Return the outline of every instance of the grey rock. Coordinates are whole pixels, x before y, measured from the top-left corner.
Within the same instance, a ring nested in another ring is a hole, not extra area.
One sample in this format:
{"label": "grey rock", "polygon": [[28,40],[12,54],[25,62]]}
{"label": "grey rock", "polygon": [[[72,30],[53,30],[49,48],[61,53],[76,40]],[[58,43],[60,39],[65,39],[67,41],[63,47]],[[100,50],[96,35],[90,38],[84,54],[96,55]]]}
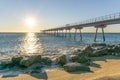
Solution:
{"label": "grey rock", "polygon": [[81,49],[76,49],[71,53],[74,55],[79,55],[81,53]]}
{"label": "grey rock", "polygon": [[67,63],[66,55],[62,55],[56,59],[57,63],[61,65],[62,66]]}
{"label": "grey rock", "polygon": [[79,58],[79,56],[77,55],[71,55],[70,57],[73,62],[77,61]]}
{"label": "grey rock", "polygon": [[83,64],[89,65],[91,60],[86,57],[81,57],[76,61]]}
{"label": "grey rock", "polygon": [[41,62],[41,55],[35,55],[33,56],[27,57],[21,60],[20,65],[25,67],[29,67],[31,65],[35,63]]}
{"label": "grey rock", "polygon": [[6,60],[2,60],[0,64],[0,68],[3,69],[9,67],[13,67],[14,66],[13,62],[9,59],[4,59]]}
{"label": "grey rock", "polygon": [[90,71],[90,68],[82,64],[75,62],[73,63],[68,63],[63,66],[65,68],[63,69],[69,72],[80,71]]}
{"label": "grey rock", "polygon": [[113,51],[119,53],[120,51],[120,47],[118,46],[114,46],[112,49]]}
{"label": "grey rock", "polygon": [[99,46],[108,46],[104,43],[95,43],[91,45],[92,47]]}
{"label": "grey rock", "polygon": [[14,65],[19,65],[21,60],[24,58],[21,56],[13,56],[12,59],[12,63],[16,64]]}
{"label": "grey rock", "polygon": [[46,65],[51,65],[52,62],[50,58],[46,57],[42,57],[41,62],[42,62]]}
{"label": "grey rock", "polygon": [[82,52],[80,56],[88,56],[91,52],[92,54],[93,50],[91,46],[89,45],[87,46],[85,46],[82,50]]}
{"label": "grey rock", "polygon": [[93,51],[93,53],[89,54],[89,56],[96,57],[103,56],[104,55],[108,55],[109,53],[107,48],[102,49]]}
{"label": "grey rock", "polygon": [[47,80],[48,77],[47,76],[46,72],[42,72],[41,70],[32,70],[30,73],[30,75],[37,78],[41,80],[42,79],[43,80],[43,79]]}
{"label": "grey rock", "polygon": [[32,65],[27,69],[32,69],[36,70],[37,69],[41,69],[43,66],[44,65],[40,63],[36,63]]}

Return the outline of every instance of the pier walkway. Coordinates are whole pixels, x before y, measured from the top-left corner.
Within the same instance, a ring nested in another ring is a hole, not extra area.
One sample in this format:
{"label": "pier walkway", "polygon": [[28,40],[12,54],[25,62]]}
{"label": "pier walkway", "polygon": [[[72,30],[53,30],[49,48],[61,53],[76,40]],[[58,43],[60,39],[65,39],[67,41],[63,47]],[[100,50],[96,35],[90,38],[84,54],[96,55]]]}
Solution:
{"label": "pier walkway", "polygon": [[61,36],[66,37],[66,34],[69,33],[69,37],[71,37],[71,29],[75,29],[74,40],[76,38],[76,34],[79,29],[80,34],[80,38],[82,41],[82,31],[81,30],[86,27],[95,27],[96,29],[95,36],[94,37],[94,41],[96,41],[98,30],[100,27],[102,30],[103,41],[105,41],[104,28],[108,26],[106,25],[120,24],[120,12],[118,13],[116,13],[112,14],[99,17],[93,18],[94,19],[90,19],[83,21],[82,21],[79,23],[66,24],[66,25],[55,28],[48,29],[44,30],[42,30],[42,32],[47,34],[51,34],[55,36],[59,36],[59,33],[63,33],[62,34]]}

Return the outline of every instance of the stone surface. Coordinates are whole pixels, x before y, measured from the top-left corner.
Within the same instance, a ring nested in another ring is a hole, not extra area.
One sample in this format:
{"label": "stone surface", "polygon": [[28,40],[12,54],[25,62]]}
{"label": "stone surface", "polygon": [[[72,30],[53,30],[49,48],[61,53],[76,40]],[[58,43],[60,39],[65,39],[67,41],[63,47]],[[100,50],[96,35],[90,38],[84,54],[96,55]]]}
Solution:
{"label": "stone surface", "polygon": [[33,64],[36,63],[41,62],[41,55],[36,55],[28,57],[27,57],[21,60],[20,65],[23,66],[28,67]]}
{"label": "stone surface", "polygon": [[120,47],[118,46],[114,46],[112,49],[113,51],[119,53],[120,51]]}
{"label": "stone surface", "polygon": [[80,63],[89,65],[91,60],[86,57],[81,57],[76,61]]}
{"label": "stone surface", "polygon": [[93,50],[91,46],[89,45],[85,46],[82,50],[82,52],[80,56],[87,56],[91,53],[93,53]]}
{"label": "stone surface", "polygon": [[108,51],[108,49],[107,48],[104,48],[104,49],[92,51],[94,52],[88,55],[92,57],[97,57],[109,54]]}
{"label": "stone surface", "polygon": [[76,49],[71,53],[74,55],[79,55],[81,53],[81,49]]}
{"label": "stone surface", "polygon": [[21,60],[24,58],[21,56],[15,56],[13,57],[12,58],[12,63],[14,63],[14,65],[19,65]]}
{"label": "stone surface", "polygon": [[75,62],[73,63],[68,63],[63,66],[65,68],[63,69],[69,72],[80,71],[90,71],[90,68],[82,64]]}
{"label": "stone surface", "polygon": [[79,62],[80,63],[89,65],[90,63],[90,59],[89,59],[85,56],[72,55],[71,58],[72,62]]}
{"label": "stone surface", "polygon": [[46,57],[42,57],[41,62],[42,62],[46,65],[51,65],[52,62],[50,58]]}
{"label": "stone surface", "polygon": [[34,70],[32,71],[31,71],[30,75],[39,79],[40,80],[47,80],[48,78],[47,74],[45,73],[47,72],[43,72],[36,70],[38,71]]}
{"label": "stone surface", "polygon": [[61,65],[62,66],[67,63],[66,55],[62,55],[56,59],[57,63]]}
{"label": "stone surface", "polygon": [[6,60],[2,60],[0,64],[0,68],[3,69],[9,67],[13,67],[14,65],[10,59],[4,59]]}
{"label": "stone surface", "polygon": [[95,43],[90,46],[108,46],[104,43]]}
{"label": "stone surface", "polygon": [[43,66],[44,65],[40,63],[36,63],[34,64],[28,67],[30,68],[27,69],[36,69],[34,70],[38,69],[41,69]]}
{"label": "stone surface", "polygon": [[79,56],[77,55],[71,55],[70,57],[73,62],[77,61],[79,58]]}

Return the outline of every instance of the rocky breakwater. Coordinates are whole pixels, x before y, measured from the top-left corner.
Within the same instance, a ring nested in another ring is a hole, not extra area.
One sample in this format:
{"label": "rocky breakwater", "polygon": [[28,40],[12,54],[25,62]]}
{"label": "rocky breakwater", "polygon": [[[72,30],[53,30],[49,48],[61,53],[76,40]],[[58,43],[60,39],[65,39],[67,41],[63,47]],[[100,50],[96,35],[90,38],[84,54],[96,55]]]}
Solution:
{"label": "rocky breakwater", "polygon": [[[69,52],[71,53],[64,54],[64,53],[56,58],[56,60],[55,60],[59,66],[60,65],[63,69],[64,67],[64,70],[72,72],[75,71],[90,71],[89,65],[92,65],[93,64],[91,58],[92,57],[98,57],[107,55],[120,56],[120,44],[116,45],[110,45],[102,43],[103,44],[95,44],[87,45],[82,48],[78,48],[72,51]],[[24,70],[26,74],[27,73],[37,73],[41,72],[41,69],[45,66],[50,66],[52,62],[52,60],[48,57],[44,57],[40,55],[35,55],[27,56],[21,55],[17,55],[15,56],[14,56],[8,59],[5,59],[0,61],[0,69],[4,69],[6,68],[13,69],[15,67],[20,70]]]}
{"label": "rocky breakwater", "polygon": [[50,58],[46,57],[43,57],[40,55],[24,56],[22,55],[23,56],[19,55],[15,55],[17,56],[14,56],[11,58],[3,60],[0,62],[0,68],[1,70],[7,68],[11,69],[9,70],[14,70],[14,68],[17,68],[19,70],[24,70],[24,73],[31,73],[29,74],[36,73],[41,73],[41,71],[42,73],[41,68],[45,66],[51,65],[51,61],[52,62]]}
{"label": "rocky breakwater", "polygon": [[120,54],[120,47],[119,43],[118,45],[110,45],[102,43],[100,44],[95,44],[87,45],[81,49],[78,48],[78,49],[71,51],[73,52],[69,55],[70,57],[69,62],[68,64],[66,55],[62,55],[56,59],[56,62],[58,62],[58,64],[62,66],[66,71],[71,71],[69,72],[73,71],[71,72],[76,71],[90,71],[90,68],[87,66],[92,65],[92,59],[91,61],[90,57],[98,57],[102,56],[109,55],[119,56]]}

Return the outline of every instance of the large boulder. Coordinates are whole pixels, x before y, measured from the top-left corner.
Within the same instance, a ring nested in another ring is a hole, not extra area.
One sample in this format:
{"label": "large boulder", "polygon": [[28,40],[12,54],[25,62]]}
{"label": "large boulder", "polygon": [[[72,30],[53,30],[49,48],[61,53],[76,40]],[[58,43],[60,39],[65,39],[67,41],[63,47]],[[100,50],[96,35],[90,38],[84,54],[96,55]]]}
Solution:
{"label": "large boulder", "polygon": [[107,48],[102,49],[93,51],[94,52],[88,55],[91,57],[97,57],[105,55],[108,55],[109,53]]}
{"label": "large boulder", "polygon": [[21,66],[28,67],[33,64],[36,63],[41,62],[41,55],[33,55],[35,56],[31,56],[23,58],[20,63]]}
{"label": "large boulder", "polygon": [[62,55],[56,59],[57,63],[61,65],[62,66],[67,63],[67,60],[66,55]]}
{"label": "large boulder", "polygon": [[112,48],[114,52],[120,53],[120,46],[115,46]]}
{"label": "large boulder", "polygon": [[63,66],[65,68],[63,69],[69,72],[72,72],[80,70],[78,71],[90,71],[90,68],[82,64],[75,62],[73,63],[68,63]]}
{"label": "large boulder", "polygon": [[87,58],[89,57],[84,56],[72,55],[71,54],[71,58],[72,62],[79,62],[80,63],[89,65],[91,60],[89,59]]}
{"label": "large boulder", "polygon": [[52,61],[50,58],[46,57],[42,57],[41,62],[45,64],[46,65],[51,65]]}
{"label": "large boulder", "polygon": [[77,55],[81,54],[81,49],[75,49],[72,53],[73,55]]}
{"label": "large boulder", "polygon": [[81,57],[76,61],[83,64],[90,65],[91,61],[88,57]]}
{"label": "large boulder", "polygon": [[47,74],[45,74],[47,73],[40,70],[33,70],[28,74],[38,79],[39,80],[47,80],[48,78]]}
{"label": "large boulder", "polygon": [[9,67],[13,67],[14,65],[11,60],[12,59],[4,59],[6,60],[2,60],[0,63],[0,69],[3,69]]}
{"label": "large boulder", "polygon": [[24,58],[21,56],[13,56],[12,59],[12,63],[15,65],[19,65],[21,60]]}
{"label": "large boulder", "polygon": [[77,55],[70,55],[71,60],[74,62],[76,62],[79,58],[79,56]]}
{"label": "large boulder", "polygon": [[93,43],[91,46],[93,47],[100,46],[108,46],[104,43]]}
{"label": "large boulder", "polygon": [[40,63],[36,63],[32,65],[27,69],[34,70],[38,70],[36,69],[40,70],[41,70],[41,69],[43,66],[44,65]]}
{"label": "large boulder", "polygon": [[92,54],[93,50],[91,46],[89,45],[87,46],[86,46],[83,48],[81,53],[80,56],[88,56],[91,52]]}

